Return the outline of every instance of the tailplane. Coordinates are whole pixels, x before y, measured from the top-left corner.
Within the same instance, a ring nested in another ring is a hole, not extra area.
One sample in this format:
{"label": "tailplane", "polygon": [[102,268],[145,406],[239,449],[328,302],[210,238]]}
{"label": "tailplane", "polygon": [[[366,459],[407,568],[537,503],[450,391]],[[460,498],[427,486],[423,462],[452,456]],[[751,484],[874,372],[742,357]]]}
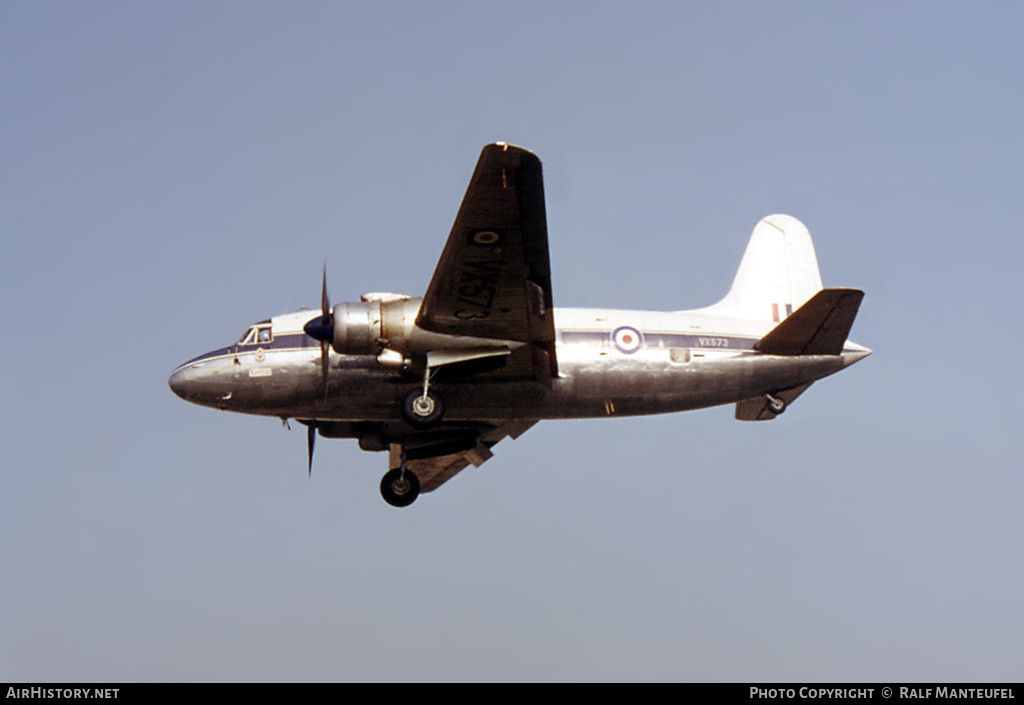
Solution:
{"label": "tailplane", "polygon": [[762,219],[755,227],[730,290],[726,297],[704,311],[726,317],[779,323],[823,288],[816,255],[810,233],[804,224],[797,219],[787,215],[775,214]]}
{"label": "tailplane", "polygon": [[859,289],[822,289],[793,314],[774,328],[754,345],[754,349],[767,354],[788,356],[811,355],[839,355],[842,351],[864,295]]}

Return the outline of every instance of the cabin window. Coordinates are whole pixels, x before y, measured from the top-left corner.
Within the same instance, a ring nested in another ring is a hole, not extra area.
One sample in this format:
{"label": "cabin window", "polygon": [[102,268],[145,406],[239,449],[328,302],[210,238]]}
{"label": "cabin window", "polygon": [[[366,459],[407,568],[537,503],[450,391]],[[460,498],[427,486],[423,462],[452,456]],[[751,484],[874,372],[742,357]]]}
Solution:
{"label": "cabin window", "polygon": [[270,343],[272,339],[271,330],[271,326],[266,326],[257,328],[257,339],[260,344]]}

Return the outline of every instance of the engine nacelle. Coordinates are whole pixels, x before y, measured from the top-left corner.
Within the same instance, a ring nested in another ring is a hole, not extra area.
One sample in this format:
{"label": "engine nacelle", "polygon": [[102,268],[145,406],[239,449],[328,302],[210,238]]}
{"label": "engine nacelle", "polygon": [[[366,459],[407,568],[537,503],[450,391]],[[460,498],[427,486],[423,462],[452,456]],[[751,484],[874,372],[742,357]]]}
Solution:
{"label": "engine nacelle", "polygon": [[447,351],[443,361],[432,362],[435,366],[495,355],[507,355],[510,351],[508,342],[431,332],[415,325],[423,299],[387,294],[367,294],[362,301],[339,303],[333,307],[330,327],[322,323],[323,317],[312,320],[305,328],[306,332],[318,340],[330,339],[333,351],[345,355],[377,355],[380,362],[387,366],[403,366],[414,356]]}
{"label": "engine nacelle", "polygon": [[333,328],[332,347],[338,354],[355,355],[377,354],[381,346],[378,342],[382,337],[381,307],[379,301],[353,302],[336,304],[333,309]]}
{"label": "engine nacelle", "polygon": [[364,301],[340,303],[333,307],[332,347],[338,354],[355,355],[378,355],[385,347],[395,346],[404,349],[412,333],[421,300],[393,295],[391,299],[374,295],[364,295]]}

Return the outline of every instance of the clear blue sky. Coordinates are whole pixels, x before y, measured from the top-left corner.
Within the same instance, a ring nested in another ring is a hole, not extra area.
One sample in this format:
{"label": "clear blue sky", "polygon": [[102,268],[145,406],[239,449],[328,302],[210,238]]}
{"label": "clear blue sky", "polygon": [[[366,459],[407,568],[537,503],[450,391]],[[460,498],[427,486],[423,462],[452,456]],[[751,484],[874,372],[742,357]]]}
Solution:
{"label": "clear blue sky", "polygon": [[[579,3],[12,2],[0,5],[0,207],[4,393],[0,423],[0,681],[353,680],[1021,680],[1024,651],[1020,424],[1024,223],[1020,7],[1009,3]],[[743,424],[726,408],[651,418],[543,423],[405,512],[387,507],[377,493],[386,460],[347,441],[320,442],[312,483],[306,480],[304,430],[187,405],[166,388],[168,373],[189,357],[233,341],[250,322],[318,301],[320,269],[326,259],[334,300],[353,300],[366,290],[423,293],[482,145],[495,139],[522,144],[545,160],[555,305],[675,309],[709,305],[725,293],[755,221],[777,211],[800,217],[813,231],[826,285],[859,287],[868,292],[852,335],[876,355],[816,387],[775,423]]]}

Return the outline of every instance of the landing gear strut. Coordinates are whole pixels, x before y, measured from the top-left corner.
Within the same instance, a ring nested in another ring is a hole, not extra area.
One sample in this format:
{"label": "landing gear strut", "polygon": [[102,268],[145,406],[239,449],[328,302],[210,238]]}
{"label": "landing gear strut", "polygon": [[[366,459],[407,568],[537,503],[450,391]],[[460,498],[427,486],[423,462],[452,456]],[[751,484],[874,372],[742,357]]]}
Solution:
{"label": "landing gear strut", "polygon": [[401,468],[394,468],[384,475],[380,486],[382,496],[387,503],[396,507],[405,507],[411,505],[416,499],[420,492],[420,485],[418,477],[412,471]]}

